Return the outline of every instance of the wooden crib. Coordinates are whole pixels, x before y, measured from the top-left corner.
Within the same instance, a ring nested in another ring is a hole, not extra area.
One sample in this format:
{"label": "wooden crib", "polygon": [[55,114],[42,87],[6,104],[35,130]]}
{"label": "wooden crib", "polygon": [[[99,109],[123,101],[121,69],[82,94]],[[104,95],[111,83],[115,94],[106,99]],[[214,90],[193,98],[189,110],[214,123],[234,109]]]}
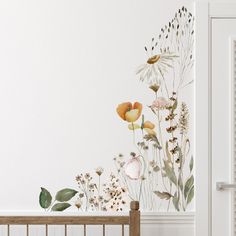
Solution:
{"label": "wooden crib", "polygon": [[140,219],[139,202],[133,200],[130,204],[130,210],[129,215],[116,215],[108,216],[110,215],[96,216],[97,215],[91,216],[0,216],[0,225],[6,225],[7,229],[7,236],[11,236],[11,226],[16,225],[25,225],[26,229],[26,236],[30,236],[29,229],[30,225],[45,225],[45,235],[50,236],[48,230],[48,225],[63,225],[64,229],[64,235],[68,236],[68,225],[83,225],[83,235],[86,236],[87,232],[87,225],[101,225],[102,229],[102,235],[106,236],[106,225],[120,225],[120,230],[121,234],[120,235],[124,236],[125,234],[124,228],[127,224],[129,228],[129,236],[140,236]]}

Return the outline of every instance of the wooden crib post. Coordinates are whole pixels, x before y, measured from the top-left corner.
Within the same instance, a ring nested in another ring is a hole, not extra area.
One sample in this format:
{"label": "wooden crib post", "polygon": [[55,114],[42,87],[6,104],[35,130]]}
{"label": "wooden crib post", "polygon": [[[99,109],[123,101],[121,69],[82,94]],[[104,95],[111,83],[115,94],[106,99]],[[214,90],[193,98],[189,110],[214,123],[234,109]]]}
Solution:
{"label": "wooden crib post", "polygon": [[131,201],[130,206],[130,217],[129,234],[131,236],[140,236],[140,219],[139,202],[137,201]]}

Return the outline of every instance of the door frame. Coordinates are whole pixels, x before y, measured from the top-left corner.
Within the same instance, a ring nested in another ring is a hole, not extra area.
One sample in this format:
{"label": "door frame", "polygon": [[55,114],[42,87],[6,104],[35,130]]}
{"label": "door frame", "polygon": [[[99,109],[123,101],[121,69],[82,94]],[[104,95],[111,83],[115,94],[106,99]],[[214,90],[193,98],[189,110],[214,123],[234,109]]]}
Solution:
{"label": "door frame", "polygon": [[211,123],[211,83],[212,79],[211,72],[211,31],[212,19],[219,18],[236,18],[236,2],[219,2],[197,1],[195,4],[196,27],[195,32],[196,32],[195,37],[196,41],[195,48],[195,78],[195,105],[195,158],[195,205],[196,209],[195,222],[195,236],[212,236],[212,193],[213,185],[211,179],[212,168],[211,137],[212,130]]}

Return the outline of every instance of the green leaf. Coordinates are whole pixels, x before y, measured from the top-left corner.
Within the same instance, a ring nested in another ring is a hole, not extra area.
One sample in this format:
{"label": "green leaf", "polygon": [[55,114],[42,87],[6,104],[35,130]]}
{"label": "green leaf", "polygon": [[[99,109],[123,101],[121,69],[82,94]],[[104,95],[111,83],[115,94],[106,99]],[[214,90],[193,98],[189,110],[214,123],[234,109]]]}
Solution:
{"label": "green leaf", "polygon": [[178,183],[179,189],[180,187],[181,192],[183,192],[183,182],[181,174],[179,173]]}
{"label": "green leaf", "polygon": [[178,157],[180,165],[180,169],[182,170],[183,164],[183,156],[181,148],[178,146],[177,145]]}
{"label": "green leaf", "polygon": [[192,187],[194,182],[194,178],[192,174],[186,182],[184,189],[184,195],[185,199],[186,199],[189,193],[189,192]]}
{"label": "green leaf", "polygon": [[166,141],[166,151],[168,162],[171,163],[171,155],[169,151],[168,141],[167,143]]}
{"label": "green leaf", "polygon": [[170,180],[172,182],[176,185],[177,185],[177,179],[173,168],[169,166],[168,162],[166,161],[164,161],[164,171],[165,171],[167,176]]}
{"label": "green leaf", "polygon": [[78,193],[79,192],[73,189],[66,188],[64,189],[63,189],[58,192],[57,192],[56,196],[56,200],[60,202],[64,202],[68,201]]}
{"label": "green leaf", "polygon": [[187,204],[189,204],[192,200],[194,196],[194,187],[193,185],[189,192],[187,199]]}
{"label": "green leaf", "polygon": [[144,127],[144,115],[142,115],[142,118],[141,129],[145,128]]}
{"label": "green leaf", "polygon": [[129,130],[134,130],[142,128],[137,124],[133,123],[131,124],[129,124],[128,127]]}
{"label": "green leaf", "polygon": [[175,192],[175,194],[172,200],[174,206],[177,211],[181,210],[179,208],[179,197],[177,196],[177,192]]}
{"label": "green leaf", "polygon": [[191,156],[191,159],[189,164],[190,172],[192,172],[194,163],[193,156]]}
{"label": "green leaf", "polygon": [[45,209],[49,208],[49,205],[50,207],[52,201],[52,197],[49,191],[46,189],[42,187],[41,186],[41,191],[39,197],[39,202],[41,207]]}
{"label": "green leaf", "polygon": [[170,193],[166,192],[154,191],[155,194],[161,199],[169,200],[172,196]]}
{"label": "green leaf", "polygon": [[190,142],[188,138],[187,139],[186,138],[184,142],[184,146],[183,150],[185,150],[185,156],[187,156],[189,154],[190,150]]}
{"label": "green leaf", "polygon": [[67,203],[63,202],[65,203],[57,203],[53,206],[51,210],[54,211],[63,211],[71,206],[71,204]]}

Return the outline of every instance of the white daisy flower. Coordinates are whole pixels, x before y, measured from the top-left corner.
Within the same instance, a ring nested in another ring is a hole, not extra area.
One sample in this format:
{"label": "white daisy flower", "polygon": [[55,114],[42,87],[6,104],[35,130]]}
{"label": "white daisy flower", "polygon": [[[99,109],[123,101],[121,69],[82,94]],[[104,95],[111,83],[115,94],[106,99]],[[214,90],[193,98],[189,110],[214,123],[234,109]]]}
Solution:
{"label": "white daisy flower", "polygon": [[175,54],[168,52],[162,52],[164,53],[157,54],[148,58],[147,62],[144,64],[138,67],[136,74],[140,76],[139,77],[141,81],[145,81],[150,84],[158,84],[160,83],[160,79],[163,79],[164,74],[168,71],[168,68],[172,68],[173,60],[177,57]]}

